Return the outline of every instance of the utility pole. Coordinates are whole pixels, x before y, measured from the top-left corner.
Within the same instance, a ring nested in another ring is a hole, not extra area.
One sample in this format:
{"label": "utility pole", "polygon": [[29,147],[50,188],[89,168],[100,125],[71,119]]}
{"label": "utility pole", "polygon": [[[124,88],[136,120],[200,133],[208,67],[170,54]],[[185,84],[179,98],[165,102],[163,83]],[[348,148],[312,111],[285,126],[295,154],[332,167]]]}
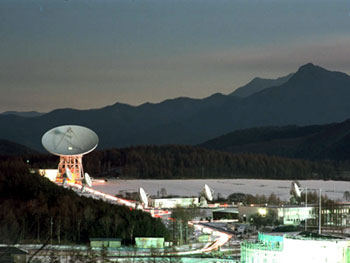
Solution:
{"label": "utility pole", "polygon": [[319,231],[318,231],[320,235],[321,233],[321,189],[319,189]]}
{"label": "utility pole", "polygon": [[51,244],[52,246],[52,242],[53,230],[53,219],[51,216],[50,221],[50,238]]}
{"label": "utility pole", "polygon": [[307,190],[307,188],[305,188],[305,202],[306,210],[305,225],[305,231],[307,231],[307,220],[309,215],[309,211],[307,207],[307,193],[308,195]]}

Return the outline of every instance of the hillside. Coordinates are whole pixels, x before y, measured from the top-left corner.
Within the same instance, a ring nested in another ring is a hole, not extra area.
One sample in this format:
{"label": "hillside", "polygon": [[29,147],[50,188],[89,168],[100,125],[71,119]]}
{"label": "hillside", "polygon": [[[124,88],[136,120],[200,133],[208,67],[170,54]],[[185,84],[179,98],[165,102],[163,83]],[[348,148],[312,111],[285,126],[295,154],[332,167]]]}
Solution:
{"label": "hillside", "polygon": [[130,211],[128,207],[114,205],[98,200],[78,196],[74,192],[55,185],[45,178],[35,174],[31,174],[23,161],[17,158],[7,158],[1,157],[0,163],[0,243],[7,243],[34,242],[44,243],[50,240],[50,223],[52,218],[53,226],[53,243],[87,243],[90,237],[116,237],[121,238],[127,243],[133,242],[133,236],[167,236],[167,231],[160,220],[152,218],[149,214],[136,210]]}
{"label": "hillside", "polygon": [[82,125],[93,129],[98,135],[100,139],[99,149],[146,144],[198,144],[234,130],[265,126],[305,125],[330,123],[344,121],[350,117],[350,108],[348,103],[350,96],[350,76],[340,72],[332,72],[310,63],[303,66],[282,85],[264,89],[249,96],[242,98],[235,96],[216,94],[203,99],[180,98],[169,100],[154,104],[146,103],[139,106],[133,106],[118,103],[99,109],[85,110],[63,109],[56,110],[38,117],[29,118],[12,115],[0,115],[0,138],[16,142],[37,150],[43,150],[41,143],[41,136],[48,130],[59,125],[68,124]]}
{"label": "hillside", "polygon": [[335,160],[350,160],[350,119],[344,122],[321,125],[316,125],[299,127],[297,126],[271,127],[254,128],[250,129],[235,131],[208,141],[200,145],[205,148],[225,151],[235,153],[255,153],[282,156],[286,157],[307,159],[314,160],[322,160],[326,159]]}
{"label": "hillside", "polygon": [[17,143],[11,142],[7,140],[4,140],[0,139],[0,155],[13,155],[32,154],[37,153],[37,151],[35,151],[25,146],[21,145]]}

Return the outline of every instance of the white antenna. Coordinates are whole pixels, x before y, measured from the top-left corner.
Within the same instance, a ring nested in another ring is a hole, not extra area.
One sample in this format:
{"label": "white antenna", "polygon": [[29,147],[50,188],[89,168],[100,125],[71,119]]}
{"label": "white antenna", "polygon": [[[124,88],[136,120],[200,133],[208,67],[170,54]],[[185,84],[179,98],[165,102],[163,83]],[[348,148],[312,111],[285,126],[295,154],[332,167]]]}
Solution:
{"label": "white antenna", "polygon": [[305,192],[305,204],[307,216],[305,218],[305,232],[307,229],[307,218],[309,211],[307,209],[307,190],[309,190],[305,187],[306,188],[300,188],[300,187],[296,181],[293,181],[291,185],[291,190],[294,195],[298,197],[301,197],[301,194],[304,190]]}
{"label": "white antenna", "polygon": [[301,197],[301,195],[302,189],[301,189],[296,181],[293,181],[291,185],[292,191],[297,197]]}
{"label": "white antenna", "polygon": [[92,181],[88,173],[85,173],[84,178],[85,183],[91,188],[92,186]]}
{"label": "white antenna", "polygon": [[141,186],[139,189],[139,196],[141,201],[144,205],[145,208],[149,207],[148,206],[148,199],[147,195],[145,191]]}
{"label": "white antenna", "polygon": [[208,201],[212,201],[213,199],[213,190],[209,189],[211,188],[206,184],[205,184],[202,191],[205,197]]}
{"label": "white antenna", "polygon": [[73,178],[72,174],[69,168],[67,167],[66,166],[65,173],[66,177],[70,180],[74,179]]}

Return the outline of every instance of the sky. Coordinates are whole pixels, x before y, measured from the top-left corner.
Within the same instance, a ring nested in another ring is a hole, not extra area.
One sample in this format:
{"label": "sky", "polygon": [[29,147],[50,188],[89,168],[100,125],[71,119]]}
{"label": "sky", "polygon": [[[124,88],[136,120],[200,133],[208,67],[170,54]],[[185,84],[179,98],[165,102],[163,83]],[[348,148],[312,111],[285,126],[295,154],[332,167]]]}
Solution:
{"label": "sky", "polygon": [[328,69],[350,73],[350,1],[338,0],[0,0],[0,112],[11,110],[47,112],[57,108],[72,108],[83,109],[98,108],[118,102],[139,105],[146,102],[156,102],[180,96],[202,98],[218,92],[227,94],[250,81],[253,77],[275,78],[294,72],[302,65],[311,62]]}

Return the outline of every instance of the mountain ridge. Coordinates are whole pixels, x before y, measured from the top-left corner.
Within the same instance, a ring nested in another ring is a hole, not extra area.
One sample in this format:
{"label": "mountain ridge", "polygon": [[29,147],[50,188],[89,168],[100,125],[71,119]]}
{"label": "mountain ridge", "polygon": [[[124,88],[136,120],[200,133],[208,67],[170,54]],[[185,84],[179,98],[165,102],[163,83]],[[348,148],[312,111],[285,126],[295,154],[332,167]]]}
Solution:
{"label": "mountain ridge", "polygon": [[235,96],[243,98],[247,97],[255,93],[265,89],[268,88],[281,85],[288,81],[294,74],[295,73],[293,73],[288,74],[288,75],[274,79],[268,79],[264,78],[256,77],[248,83],[245,85],[236,89],[236,90],[229,94],[231,96]]}
{"label": "mountain ridge", "polygon": [[100,149],[143,144],[199,144],[217,136],[239,129],[266,126],[306,125],[321,124],[344,121],[350,117],[350,107],[348,107],[348,101],[350,97],[350,77],[344,73],[327,70],[309,63],[300,67],[285,83],[279,86],[269,87],[243,98],[217,93],[202,99],[197,99],[181,97],[153,104],[147,103],[136,106],[118,103],[97,109],[84,110],[68,109],[57,109],[38,117],[26,118],[12,115],[0,116],[0,138],[23,144],[33,149],[44,151],[41,145],[41,137],[47,130],[60,125],[69,124],[82,125],[92,129],[100,136]]}

